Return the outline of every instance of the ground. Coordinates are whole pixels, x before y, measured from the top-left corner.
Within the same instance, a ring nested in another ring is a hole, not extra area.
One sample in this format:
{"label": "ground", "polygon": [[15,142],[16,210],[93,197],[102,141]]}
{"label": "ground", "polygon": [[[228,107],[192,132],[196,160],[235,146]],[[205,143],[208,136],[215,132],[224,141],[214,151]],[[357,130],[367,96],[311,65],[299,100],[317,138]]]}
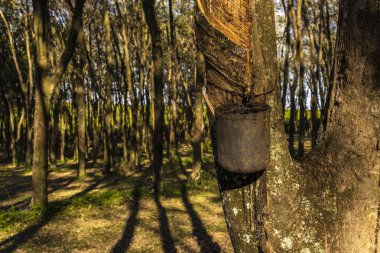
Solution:
{"label": "ground", "polygon": [[213,156],[209,153],[205,153],[205,168],[199,184],[186,182],[186,173],[190,172],[192,160],[191,151],[187,145],[180,149],[178,157],[172,161],[165,161],[163,194],[159,197],[154,195],[151,190],[152,172],[145,161],[139,169],[124,176],[114,173],[108,177],[103,176],[99,167],[89,167],[87,179],[83,182],[76,180],[75,162],[60,165],[49,173],[49,199],[50,207],[46,219],[40,219],[38,211],[29,208],[31,193],[31,173],[21,166],[14,168],[4,165],[0,167],[0,252],[194,252],[233,252],[225,223],[213,166]]}

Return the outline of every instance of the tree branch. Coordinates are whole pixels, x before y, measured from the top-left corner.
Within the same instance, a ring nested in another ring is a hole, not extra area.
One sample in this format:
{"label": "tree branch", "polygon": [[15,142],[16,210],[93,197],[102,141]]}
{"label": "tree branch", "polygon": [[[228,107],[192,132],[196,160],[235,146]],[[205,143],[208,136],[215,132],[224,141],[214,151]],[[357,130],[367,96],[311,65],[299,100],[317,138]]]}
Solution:
{"label": "tree branch", "polygon": [[12,56],[15,66],[18,76],[21,86],[21,88],[24,94],[26,94],[27,90],[26,84],[20,68],[20,66],[14,45],[13,40],[13,36],[8,23],[1,9],[0,11],[0,15],[4,23],[7,33],[9,40],[10,47],[12,55]]}
{"label": "tree branch", "polygon": [[60,81],[70,61],[74,52],[78,35],[81,29],[83,24],[82,19],[82,14],[85,1],[86,0],[76,0],[75,8],[74,11],[71,25],[70,34],[65,44],[65,49],[62,55],[58,66],[54,68],[53,73],[54,73],[52,79],[56,84]]}

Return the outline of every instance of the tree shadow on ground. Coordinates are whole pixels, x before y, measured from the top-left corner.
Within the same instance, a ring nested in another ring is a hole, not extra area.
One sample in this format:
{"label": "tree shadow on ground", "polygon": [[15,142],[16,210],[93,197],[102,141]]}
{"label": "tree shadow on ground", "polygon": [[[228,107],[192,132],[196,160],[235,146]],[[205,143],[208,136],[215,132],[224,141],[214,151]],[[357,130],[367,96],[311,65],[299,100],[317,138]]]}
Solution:
{"label": "tree shadow on ground", "polygon": [[193,234],[197,239],[198,244],[200,248],[200,252],[205,253],[217,252],[221,252],[221,249],[218,243],[214,242],[204,226],[202,221],[197,212],[195,211],[193,206],[190,201],[185,183],[182,183],[181,188],[181,193],[182,201],[190,217],[192,226],[193,226]]}
{"label": "tree shadow on ground", "polygon": [[181,195],[182,201],[190,217],[193,229],[192,228],[192,233],[195,238],[196,236],[196,239],[200,248],[200,252],[203,253],[221,252],[221,248],[218,243],[214,242],[212,238],[208,233],[203,223],[198,214],[191,203],[189,198],[187,189],[186,184],[185,182],[182,182],[181,187]]}
{"label": "tree shadow on ground", "polygon": [[[192,233],[194,237],[196,237],[197,242],[200,248],[200,253],[206,253],[221,252],[221,248],[219,244],[215,243],[212,238],[208,233],[203,223],[198,214],[191,203],[189,197],[186,182],[187,181],[178,179],[181,183],[180,187],[182,202],[185,207],[187,212],[190,217],[193,229],[192,228]],[[181,157],[178,162],[180,167],[183,174],[189,177],[189,175],[184,166]]]}
{"label": "tree shadow on ground", "polygon": [[135,186],[133,190],[133,199],[131,204],[129,207],[131,211],[131,212],[127,221],[126,221],[123,233],[121,237],[113,247],[111,250],[112,253],[117,253],[126,252],[130,246],[131,243],[134,236],[135,229],[138,221],[137,217],[139,212],[140,207],[141,193],[141,189],[147,176],[147,171],[145,171],[145,172],[138,181]]}
{"label": "tree shadow on ground", "polygon": [[160,194],[155,192],[154,197],[154,201],[156,205],[158,211],[160,228],[159,229],[163,250],[166,253],[178,252],[177,251],[175,247],[175,243],[170,230],[169,221],[167,215],[166,209],[162,206],[160,198],[161,198]]}
{"label": "tree shadow on ground", "polygon": [[[48,192],[50,194],[68,186],[72,183],[77,179],[75,176],[68,176],[70,177],[58,178],[51,180],[49,180],[49,185],[52,185],[51,186]],[[25,199],[12,204],[0,206],[0,210],[7,210],[13,207],[17,210],[25,209],[26,208],[30,205],[31,201],[31,197],[29,197]],[[27,188],[20,192],[22,192],[29,191],[31,186],[29,181],[28,184]],[[17,189],[15,193],[19,194],[21,189]],[[2,200],[1,196],[0,200]],[[9,191],[13,192],[12,190]]]}
{"label": "tree shadow on ground", "polygon": [[[24,166],[18,166],[20,167],[5,169],[0,169],[0,197],[0,201],[4,201],[13,199],[17,195],[24,194],[32,190],[32,176],[23,174],[28,171]],[[63,188],[67,187],[77,179],[76,173],[72,173],[69,175],[64,177],[54,178],[53,179],[49,178],[49,194]],[[0,205],[0,210],[7,210],[12,207],[19,209],[27,208],[31,201],[31,197],[22,200],[8,205]],[[52,173],[58,170],[64,169],[68,171],[76,170],[78,166],[76,162],[71,164],[63,164],[59,165],[54,169],[49,169],[49,173]],[[1,173],[10,173],[3,176]]]}
{"label": "tree shadow on ground", "polygon": [[[143,186],[147,177],[149,170],[146,170],[134,187],[133,196],[133,201],[130,207],[131,212],[127,221],[126,221],[123,234],[116,244],[113,247],[111,251],[113,253],[117,253],[126,252],[130,246],[134,235],[138,220],[137,216],[139,212],[140,207],[141,195],[141,189]],[[158,212],[159,224],[159,231],[161,239],[164,252],[167,253],[177,252],[176,250],[174,241],[170,231],[169,222],[167,215],[166,210],[161,204],[160,195],[155,193],[153,196]]]}
{"label": "tree shadow on ground", "polygon": [[[94,182],[82,191],[74,195],[67,199],[50,203],[50,206],[47,215],[43,218],[36,224],[30,226],[13,236],[0,242],[0,253],[6,253],[15,251],[19,247],[30,239],[47,224],[58,214],[71,204],[74,199],[83,196],[96,188],[102,183],[108,180],[108,178],[103,178],[100,180]],[[107,184],[112,184],[115,179],[113,179]]]}

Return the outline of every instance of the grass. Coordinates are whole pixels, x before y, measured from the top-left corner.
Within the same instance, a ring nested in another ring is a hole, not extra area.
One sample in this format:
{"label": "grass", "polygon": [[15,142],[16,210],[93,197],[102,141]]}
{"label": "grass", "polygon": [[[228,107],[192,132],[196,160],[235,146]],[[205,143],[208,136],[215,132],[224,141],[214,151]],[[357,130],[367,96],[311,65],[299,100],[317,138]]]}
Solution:
{"label": "grass", "polygon": [[36,209],[22,210],[17,210],[13,207],[9,208],[11,209],[5,210],[0,210],[0,230],[7,233],[13,233],[24,226],[26,224],[33,224],[37,222],[41,219],[40,211]]}
{"label": "grass", "polygon": [[[286,123],[288,123],[290,120],[290,110],[285,110],[285,113],[284,118]],[[307,119],[310,120],[311,118],[311,111],[309,110],[306,111],[307,115]],[[297,110],[296,121],[299,121],[300,119],[300,112],[301,111]],[[321,115],[321,111],[319,110],[318,109],[317,114],[318,119],[320,119]]]}

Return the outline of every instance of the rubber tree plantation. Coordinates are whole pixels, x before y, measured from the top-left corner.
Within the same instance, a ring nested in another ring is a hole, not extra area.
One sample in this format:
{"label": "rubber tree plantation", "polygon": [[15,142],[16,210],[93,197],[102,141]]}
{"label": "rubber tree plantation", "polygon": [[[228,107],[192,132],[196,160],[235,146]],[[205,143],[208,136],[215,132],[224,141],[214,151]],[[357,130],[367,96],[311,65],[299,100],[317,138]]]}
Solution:
{"label": "rubber tree plantation", "polygon": [[337,253],[380,252],[380,6],[378,0],[165,0],[0,0],[0,252],[233,252],[240,253],[263,252]]}

